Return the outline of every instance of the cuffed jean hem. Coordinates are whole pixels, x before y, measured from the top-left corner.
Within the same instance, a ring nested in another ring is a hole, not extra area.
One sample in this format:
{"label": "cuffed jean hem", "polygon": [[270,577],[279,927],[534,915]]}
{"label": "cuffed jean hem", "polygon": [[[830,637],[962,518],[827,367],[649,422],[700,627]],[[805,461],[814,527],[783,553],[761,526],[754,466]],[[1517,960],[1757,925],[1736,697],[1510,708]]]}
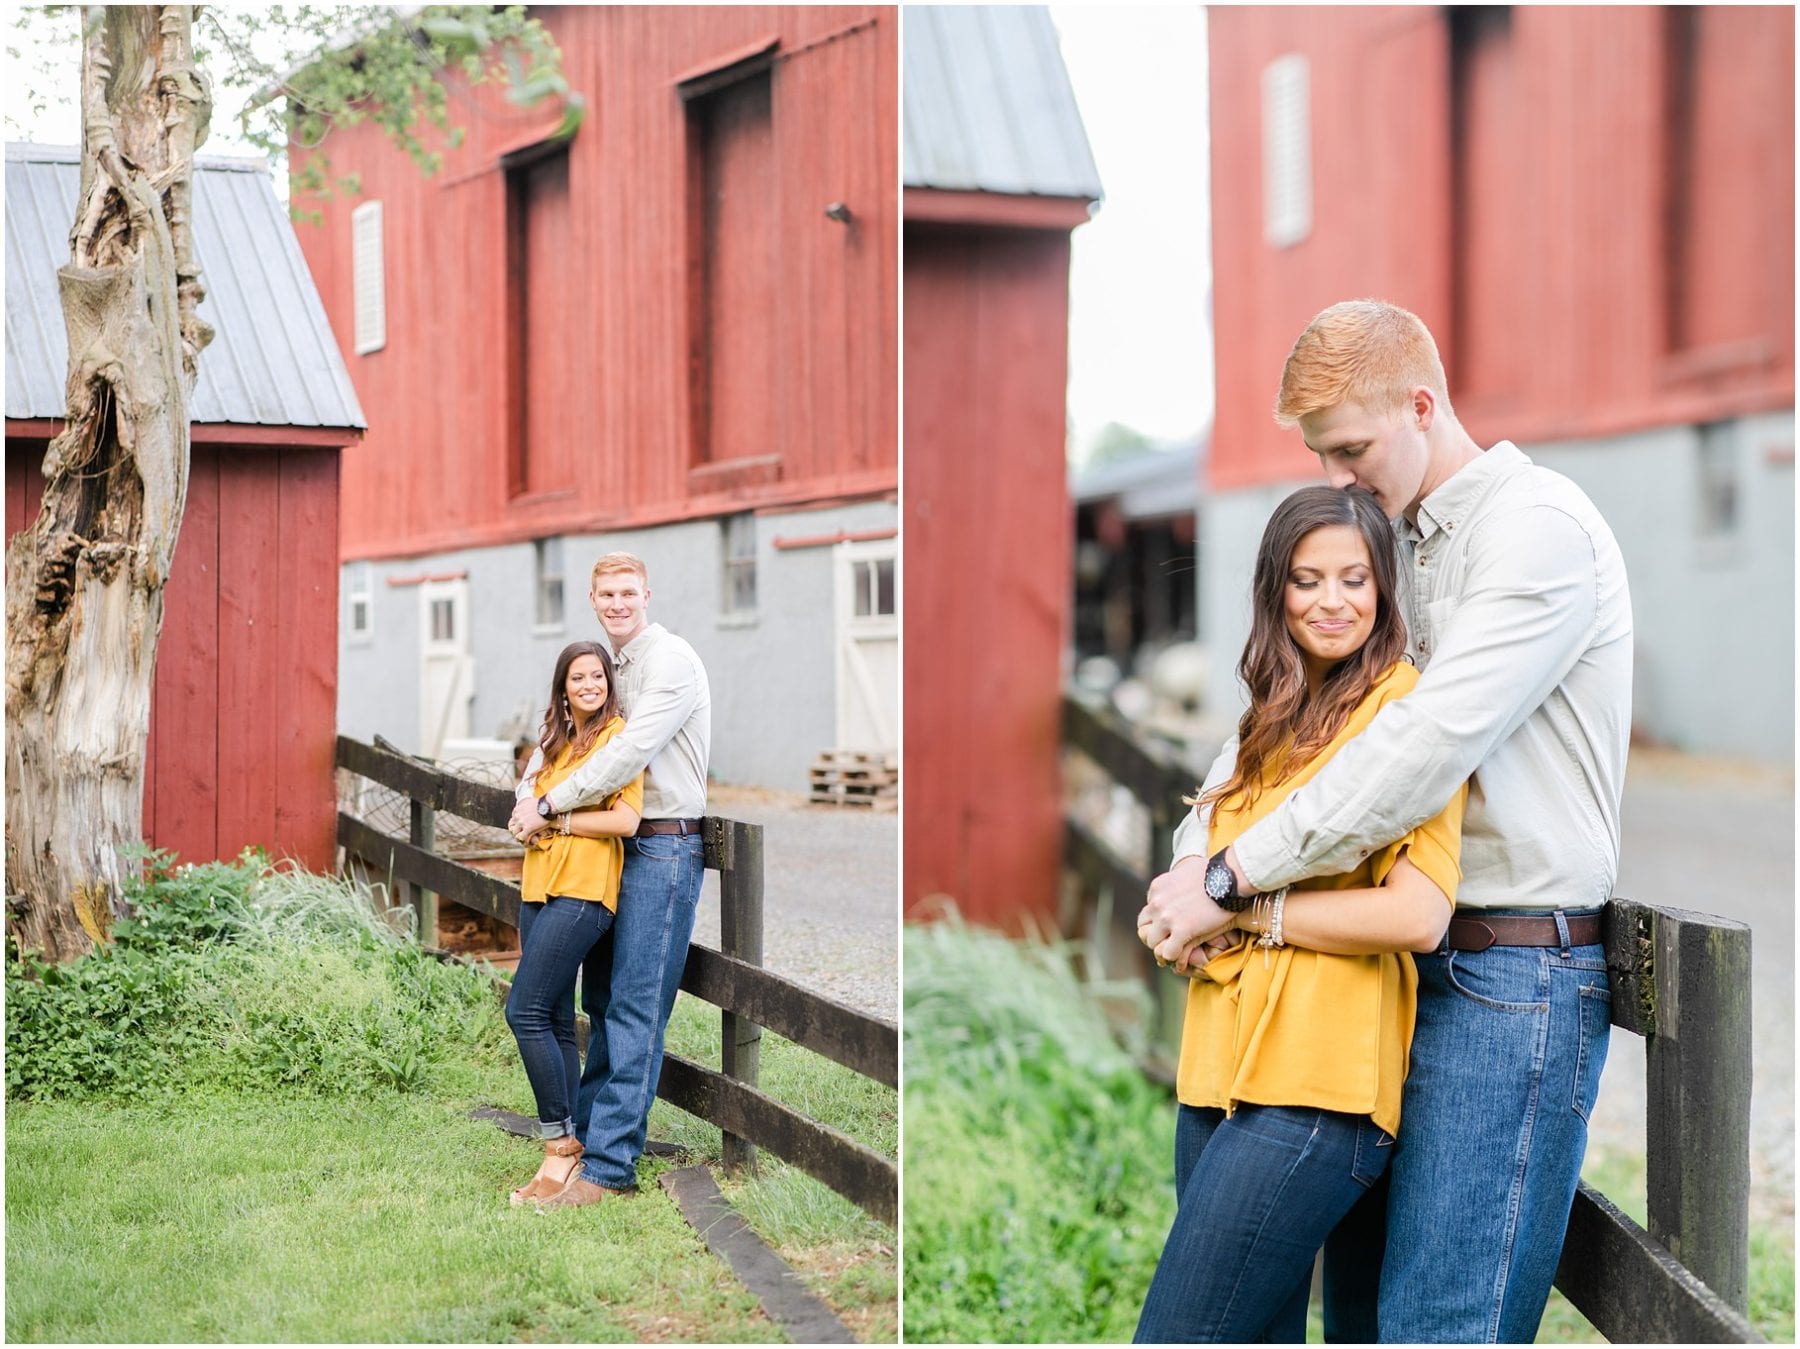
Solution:
{"label": "cuffed jean hem", "polygon": [[575,1135],[577,1131],[572,1118],[566,1118],[561,1121],[555,1122],[539,1120],[538,1125],[538,1137],[540,1141],[552,1141],[559,1138]]}

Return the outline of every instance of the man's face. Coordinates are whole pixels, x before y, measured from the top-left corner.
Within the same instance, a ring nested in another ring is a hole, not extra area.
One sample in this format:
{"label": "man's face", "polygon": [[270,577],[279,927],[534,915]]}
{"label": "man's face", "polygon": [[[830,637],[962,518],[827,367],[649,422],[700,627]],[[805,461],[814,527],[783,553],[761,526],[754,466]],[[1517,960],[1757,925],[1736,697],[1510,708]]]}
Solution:
{"label": "man's face", "polygon": [[647,626],[646,608],[650,592],[642,577],[633,571],[604,572],[594,580],[590,593],[590,600],[597,618],[616,649],[628,643]]}
{"label": "man's face", "polygon": [[1422,415],[1416,404],[1377,413],[1352,400],[1302,417],[1298,422],[1307,447],[1319,456],[1327,481],[1335,488],[1359,487],[1372,492],[1389,520],[1411,513],[1423,497],[1430,452],[1424,426],[1429,426],[1429,403]]}

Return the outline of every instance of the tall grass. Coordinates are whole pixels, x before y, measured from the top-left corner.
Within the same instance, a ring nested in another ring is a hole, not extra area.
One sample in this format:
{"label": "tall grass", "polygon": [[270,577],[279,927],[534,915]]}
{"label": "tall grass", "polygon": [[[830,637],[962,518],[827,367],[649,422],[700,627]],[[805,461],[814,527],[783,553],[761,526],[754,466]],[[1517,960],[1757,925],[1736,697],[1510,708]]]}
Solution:
{"label": "tall grass", "polygon": [[1136,996],[1128,986],[1098,990],[1082,983],[1067,945],[1017,942],[952,921],[908,929],[905,936],[905,1336],[913,1342],[996,1341],[1053,1342],[1128,1340],[1172,1215],[1173,1106],[1168,1094],[1145,1080],[1130,1053],[1114,1039],[1097,999]]}

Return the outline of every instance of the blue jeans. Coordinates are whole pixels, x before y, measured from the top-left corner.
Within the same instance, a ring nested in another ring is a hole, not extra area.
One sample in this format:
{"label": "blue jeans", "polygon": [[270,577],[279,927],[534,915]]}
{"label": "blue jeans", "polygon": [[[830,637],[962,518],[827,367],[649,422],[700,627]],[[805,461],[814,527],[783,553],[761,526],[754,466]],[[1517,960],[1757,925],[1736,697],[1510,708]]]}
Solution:
{"label": "blue jeans", "polygon": [[1333,1228],[1383,1173],[1395,1151],[1392,1138],[1365,1117],[1307,1107],[1240,1105],[1229,1119],[1221,1109],[1180,1106],[1176,1142],[1177,1214],[1151,1284],[1134,1338],[1139,1343],[1200,1342],[1303,1342],[1313,1260]]}
{"label": "blue jeans", "polygon": [[651,835],[626,839],[618,914],[610,940],[595,946],[583,968],[583,1002],[592,1026],[576,1109],[577,1119],[585,1121],[583,1176],[591,1182],[619,1190],[636,1187],[636,1162],[644,1147],[648,1117],[660,1075],[665,1031],[684,970],[704,871],[704,849],[701,835]]}
{"label": "blue jeans", "polygon": [[545,902],[520,904],[521,959],[506,1003],[506,1019],[514,1033],[537,1106],[541,1137],[548,1139],[574,1134],[574,1108],[580,1068],[576,1045],[574,1001],[576,975],[595,944],[609,930],[614,917],[601,903],[577,898],[552,897]]}
{"label": "blue jeans", "polygon": [[1367,1339],[1371,1323],[1370,1295],[1379,1287],[1378,1324],[1382,1342],[1530,1342],[1534,1340],[1560,1254],[1609,1040],[1611,993],[1601,945],[1560,948],[1492,947],[1478,953],[1448,951],[1415,957],[1419,976],[1418,1018],[1403,1102],[1400,1138],[1389,1181],[1385,1242],[1379,1239],[1381,1215],[1360,1210],[1350,1220],[1377,1235],[1327,1248],[1327,1338]]}

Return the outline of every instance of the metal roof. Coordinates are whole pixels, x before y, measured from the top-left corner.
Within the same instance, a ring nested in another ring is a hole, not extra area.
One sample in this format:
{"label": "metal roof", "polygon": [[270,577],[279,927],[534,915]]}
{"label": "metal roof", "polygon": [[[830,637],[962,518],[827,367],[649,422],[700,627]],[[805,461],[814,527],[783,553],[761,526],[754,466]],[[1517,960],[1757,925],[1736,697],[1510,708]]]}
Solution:
{"label": "metal roof", "polygon": [[1096,199],[1102,188],[1049,13],[1041,6],[913,6],[903,6],[903,180],[905,187]]}
{"label": "metal roof", "polygon": [[1082,505],[1114,498],[1126,519],[1146,519],[1194,512],[1198,502],[1201,469],[1208,445],[1209,433],[1196,440],[1171,447],[1162,447],[1126,458],[1088,467],[1070,475],[1070,499]]}
{"label": "metal roof", "polygon": [[[202,353],[190,415],[193,422],[320,428],[366,428],[364,417],[285,208],[274,192],[267,165],[260,159],[199,156],[194,179],[194,246],[206,292],[198,314],[215,328],[215,338]],[[56,270],[70,260],[68,237],[79,190],[79,158],[75,148],[7,143],[5,175],[6,318],[5,416],[20,419],[63,417],[68,355]]]}

